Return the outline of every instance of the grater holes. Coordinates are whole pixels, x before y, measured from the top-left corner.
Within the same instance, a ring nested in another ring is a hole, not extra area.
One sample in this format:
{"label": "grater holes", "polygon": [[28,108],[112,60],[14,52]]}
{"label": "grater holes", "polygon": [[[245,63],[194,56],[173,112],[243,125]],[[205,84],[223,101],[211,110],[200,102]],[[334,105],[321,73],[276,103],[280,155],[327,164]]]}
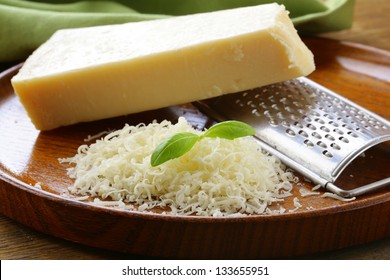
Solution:
{"label": "grater holes", "polygon": [[342,149],[341,148],[338,144],[334,143],[330,143],[332,144],[330,145],[333,149],[338,150]]}
{"label": "grater holes", "polygon": [[321,130],[329,133],[330,131],[330,129],[325,126],[321,126],[320,128]]}
{"label": "grater holes", "polygon": [[348,139],[344,137],[340,137],[339,140],[345,143],[349,143],[349,140]]}
{"label": "grater holes", "polygon": [[316,138],[319,139],[323,138],[322,137],[319,133],[315,132],[314,131],[311,135]]}
{"label": "grater holes", "polygon": [[318,144],[316,145],[322,148],[327,148],[327,146],[324,142],[320,141],[319,141],[315,144]]}
{"label": "grater holes", "polygon": [[334,131],[332,132],[335,132],[341,135],[345,134],[344,133],[344,132],[337,128],[336,128],[332,130]]}
{"label": "grater holes", "polygon": [[279,112],[275,115],[280,119],[285,119],[285,118],[282,112]]}
{"label": "grater holes", "polygon": [[362,121],[363,120],[361,115],[359,114],[355,114],[354,116],[357,120]]}
{"label": "grater holes", "polygon": [[313,107],[309,104],[308,103],[305,107],[306,110],[308,111],[312,111],[313,109]]}
{"label": "grater holes", "polygon": [[352,131],[349,131],[347,134],[355,138],[358,138],[358,135]]}
{"label": "grater holes", "polygon": [[270,125],[274,127],[276,127],[280,124],[274,119],[270,119],[269,122]]}
{"label": "grater holes", "polygon": [[258,105],[258,106],[263,108],[264,109],[268,109],[267,104],[266,106],[265,102],[260,102]]}
{"label": "grater holes", "polygon": [[335,141],[335,139],[332,135],[328,134],[327,135],[326,133],[325,138],[331,141]]}
{"label": "grater holes", "polygon": [[316,130],[316,127],[310,123],[306,125],[306,127],[312,130]]}
{"label": "grater holes", "polygon": [[[268,87],[268,93],[264,96],[261,89],[257,89],[244,96],[239,94],[228,101],[238,109],[246,109],[247,114],[260,123],[259,128],[265,128],[275,131],[271,135],[266,133],[266,138],[272,143],[277,143],[280,139],[287,149],[294,147],[302,149],[302,153],[296,151],[295,155],[304,154],[309,161],[311,159],[310,152],[314,153],[320,157],[325,163],[332,164],[341,160],[350,152],[354,145],[362,145],[374,136],[384,125],[387,130],[390,126],[383,122],[378,123],[378,119],[374,117],[367,113],[361,114],[359,109],[355,110],[342,100],[328,99],[329,93],[325,91],[324,98],[320,98],[323,95],[312,96],[318,89],[308,84],[309,90],[304,90],[302,83],[294,81],[283,87]],[[217,103],[215,107],[222,115],[231,108],[222,103]],[[293,85],[297,83],[301,84],[296,93]],[[235,118],[230,109],[226,117]],[[329,109],[329,102],[337,102]],[[277,107],[272,105],[271,99],[275,100]],[[275,91],[279,91],[280,95],[274,94]],[[237,97],[237,105],[233,103]],[[264,111],[268,111],[268,116],[264,114]],[[274,98],[268,99],[271,94]],[[370,127],[365,129],[364,125]],[[354,116],[358,115],[359,119]],[[276,137],[277,141],[273,142]],[[233,112],[236,114],[241,112]]]}
{"label": "grater holes", "polygon": [[276,99],[275,101],[274,96],[270,96],[269,98],[268,96],[268,100],[272,103],[274,104],[272,105],[276,105],[275,102],[276,104]]}
{"label": "grater holes", "polygon": [[324,117],[329,118],[327,119],[333,120],[334,119],[333,116],[332,116],[328,114],[324,114]]}
{"label": "grater holes", "polygon": [[279,100],[282,104],[287,104],[288,102],[286,97],[284,97]]}
{"label": "grater holes", "polygon": [[311,112],[312,115],[316,117],[320,117],[321,115],[321,114],[315,111]]}
{"label": "grater holes", "polygon": [[314,145],[310,140],[306,139],[305,141],[304,139],[304,144],[309,148],[313,148],[314,146]]}
{"label": "grater holes", "polygon": [[297,101],[293,101],[292,104],[296,107],[301,108],[302,106],[301,102]]}
{"label": "grater holes", "polygon": [[287,135],[291,136],[292,137],[296,136],[296,133],[291,129],[287,129],[286,131]]}
{"label": "grater holes", "polygon": [[381,129],[381,124],[380,122],[373,119],[370,119],[369,122],[372,126],[373,128],[377,129]]}
{"label": "grater holes", "polygon": [[261,115],[258,111],[257,109],[254,109],[250,112],[257,117],[260,117]]}
{"label": "grater holes", "polygon": [[308,137],[310,136],[303,130],[301,130],[297,133],[300,135],[307,138]]}
{"label": "grater holes", "polygon": [[236,105],[238,105],[240,107],[244,107],[244,103],[239,99],[236,99],[235,101]]}
{"label": "grater holes", "polygon": [[254,105],[252,100],[250,100],[246,102],[246,105],[251,106],[253,107]]}
{"label": "grater holes", "polygon": [[333,157],[332,153],[331,153],[327,150],[325,150],[321,153],[324,155],[329,158],[332,158]]}
{"label": "grater holes", "polygon": [[294,125],[299,128],[303,128],[303,125],[299,122],[295,122]]}

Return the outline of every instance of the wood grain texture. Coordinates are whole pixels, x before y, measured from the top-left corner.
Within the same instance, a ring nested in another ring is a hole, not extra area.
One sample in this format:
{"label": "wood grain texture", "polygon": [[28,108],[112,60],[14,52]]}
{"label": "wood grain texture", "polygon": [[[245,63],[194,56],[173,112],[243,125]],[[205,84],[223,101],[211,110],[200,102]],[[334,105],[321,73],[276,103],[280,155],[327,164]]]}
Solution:
{"label": "wood grain texture", "polygon": [[[141,258],[145,256],[118,253],[94,248],[56,238],[50,235],[42,234],[19,224],[0,214],[0,259],[106,259]],[[384,0],[376,0],[374,6],[372,1],[368,0],[357,0],[354,24],[352,29],[344,31],[326,34],[321,36],[343,40],[349,40],[384,49],[390,51],[390,40],[388,40],[390,32],[390,27],[388,24],[388,15],[390,7],[390,1]],[[388,238],[382,241],[372,242],[368,244],[356,246],[341,250],[333,251],[324,254],[306,255],[306,258],[349,259],[390,259],[390,242]],[[327,52],[326,46],[320,47],[320,45],[316,51],[316,60],[320,59],[321,64],[317,61],[318,67],[324,68],[327,59],[319,57],[323,52]],[[380,113],[374,109],[378,106],[381,107],[382,102],[388,100],[388,94],[387,99],[376,102],[371,102],[370,109]],[[361,227],[366,220],[356,217],[353,227]],[[333,84],[331,80],[324,75],[321,77],[317,77],[321,83]],[[348,75],[352,72],[346,68],[345,70],[341,64],[338,71],[344,71]],[[366,77],[361,73],[357,73],[352,71],[354,76]],[[389,222],[387,218],[381,226],[388,227]],[[10,65],[0,65],[1,70],[7,69]],[[352,94],[352,92],[345,90],[344,95]],[[387,208],[384,213],[386,218],[389,213]],[[352,234],[352,239],[356,242],[356,235]],[[359,84],[366,83],[364,79]],[[370,77],[370,72],[365,75]],[[375,231],[378,229],[371,229],[370,231]],[[338,64],[334,60],[334,64]],[[341,221],[338,225],[342,225]]]}
{"label": "wood grain texture", "polygon": [[[297,188],[293,191],[304,207],[295,212],[278,215],[262,215],[239,218],[181,217],[134,212],[94,206],[70,198],[67,189],[73,182],[66,175],[66,167],[57,162],[59,158],[72,156],[88,135],[93,135],[103,130],[120,128],[126,123],[135,124],[165,119],[175,120],[181,115],[185,115],[190,122],[201,128],[212,121],[190,105],[177,106],[123,117],[65,127],[45,132],[36,131],[12,90],[9,80],[18,69],[14,67],[1,77],[0,131],[4,134],[0,139],[0,176],[3,181],[0,185],[1,213],[25,225],[54,236],[95,247],[139,255],[173,258],[278,258],[293,257],[346,247],[388,237],[390,233],[388,217],[390,212],[390,194],[387,189],[360,197],[355,201],[347,203],[318,197],[300,197]],[[355,72],[353,67],[347,67],[339,61],[370,64],[375,68],[381,67],[390,70],[390,53],[330,40],[312,38],[306,40],[307,45],[324,60],[318,62],[318,70],[309,77],[363,105],[371,105],[370,109],[388,119],[388,94],[389,82],[382,78],[382,72]],[[376,162],[376,168],[366,173],[370,176],[359,176],[359,164],[352,166],[339,184],[360,186],[368,177],[381,179],[388,175],[389,145],[383,145],[371,150],[363,161],[374,158],[374,162],[365,162],[371,167]],[[287,209],[294,209],[292,196],[280,204]],[[305,186],[309,191],[313,186],[305,181]],[[34,187],[37,182],[42,186],[42,190]]]}

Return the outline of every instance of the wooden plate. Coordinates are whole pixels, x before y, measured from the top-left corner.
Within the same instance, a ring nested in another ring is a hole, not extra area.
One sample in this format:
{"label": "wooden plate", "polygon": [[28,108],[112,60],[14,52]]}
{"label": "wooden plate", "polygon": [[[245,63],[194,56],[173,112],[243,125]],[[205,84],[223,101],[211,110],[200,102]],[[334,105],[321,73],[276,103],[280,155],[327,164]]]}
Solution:
{"label": "wooden plate", "polygon": [[[35,130],[10,86],[10,78],[19,70],[17,65],[0,75],[0,211],[9,217],[27,226],[52,235],[91,246],[147,256],[178,258],[287,258],[360,244],[390,236],[389,218],[390,210],[390,193],[388,188],[378,192],[360,197],[348,203],[316,196],[301,197],[296,186],[294,192],[303,207],[296,211],[277,215],[258,215],[237,218],[189,217],[163,215],[156,213],[143,213],[96,206],[64,197],[72,182],[66,175],[66,166],[60,164],[57,159],[74,155],[78,146],[85,143],[83,139],[104,130],[121,128],[126,123],[134,124],[165,119],[175,120],[182,115],[201,129],[211,121],[191,105],[184,105],[106,120],[70,126],[46,132]],[[316,38],[304,40],[316,56],[317,70],[309,77],[314,80],[388,119],[390,115],[390,53],[355,44]],[[336,184],[349,188],[389,176],[390,147],[387,143],[376,146],[354,162],[343,174]],[[294,208],[291,197],[281,204],[288,210]],[[33,186],[39,182],[42,186],[42,190]],[[314,187],[305,181],[304,188]]]}

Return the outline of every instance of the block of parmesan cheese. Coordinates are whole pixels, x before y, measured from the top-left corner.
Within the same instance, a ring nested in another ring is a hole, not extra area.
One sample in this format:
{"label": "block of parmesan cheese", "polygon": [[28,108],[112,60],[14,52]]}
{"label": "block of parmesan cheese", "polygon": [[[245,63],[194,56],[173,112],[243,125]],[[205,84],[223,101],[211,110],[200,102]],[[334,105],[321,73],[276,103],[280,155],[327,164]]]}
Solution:
{"label": "block of parmesan cheese", "polygon": [[59,30],[29,57],[17,75],[11,80],[15,91],[36,128],[40,130],[47,130],[66,125],[124,115],[208,98],[249,89],[309,74],[315,68],[312,54],[300,39],[284,7],[277,4],[263,5],[141,22],[104,26]]}

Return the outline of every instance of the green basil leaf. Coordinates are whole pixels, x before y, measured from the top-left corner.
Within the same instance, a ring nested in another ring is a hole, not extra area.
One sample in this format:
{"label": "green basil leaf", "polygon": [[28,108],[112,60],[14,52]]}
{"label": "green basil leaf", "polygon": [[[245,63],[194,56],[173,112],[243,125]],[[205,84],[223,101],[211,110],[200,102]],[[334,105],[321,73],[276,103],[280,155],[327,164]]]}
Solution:
{"label": "green basil leaf", "polygon": [[237,121],[226,121],[217,124],[209,128],[201,137],[208,137],[215,138],[217,137],[231,140],[236,138],[248,136],[251,136],[255,134],[255,131],[253,127],[245,123]]}
{"label": "green basil leaf", "polygon": [[158,145],[154,151],[151,157],[151,165],[154,167],[159,165],[169,160],[180,157],[189,151],[195,144],[199,140],[199,136],[193,133],[187,132],[178,133],[170,137]]}
{"label": "green basil leaf", "polygon": [[215,138],[217,137],[231,140],[236,138],[254,135],[255,131],[253,127],[245,123],[237,121],[226,121],[217,124],[213,126],[205,132],[200,136],[193,133],[188,132],[178,133],[170,137],[164,141],[156,148],[151,157],[151,165],[154,167],[159,165],[169,160],[177,158],[183,155],[189,151],[195,144],[198,141],[205,137]]}

